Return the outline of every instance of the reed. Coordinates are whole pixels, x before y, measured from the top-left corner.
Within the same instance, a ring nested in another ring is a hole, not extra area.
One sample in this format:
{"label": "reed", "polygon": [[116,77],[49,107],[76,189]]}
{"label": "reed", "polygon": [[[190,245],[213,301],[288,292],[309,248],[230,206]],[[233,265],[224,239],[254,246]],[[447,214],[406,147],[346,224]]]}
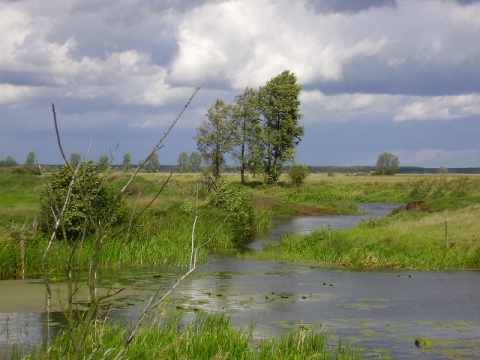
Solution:
{"label": "reed", "polygon": [[[264,340],[252,338],[253,324],[248,331],[236,329],[230,326],[230,318],[224,314],[209,314],[201,312],[197,314],[193,320],[187,322],[182,314],[172,314],[169,318],[144,326],[125,354],[125,358],[136,359],[239,359],[250,360],[259,359],[263,360],[278,359],[342,359],[359,360],[365,358],[361,351],[340,344],[335,346],[329,345],[328,337],[324,333],[318,332],[301,327],[298,332],[289,333],[282,337]],[[125,328],[115,325],[100,323],[95,326],[95,331],[89,336],[84,354],[86,358],[92,358],[113,359],[122,347],[124,343]],[[50,357],[66,359],[72,358],[74,352],[67,335],[62,334],[56,338],[51,346]],[[41,349],[32,355],[41,358],[45,353]]]}

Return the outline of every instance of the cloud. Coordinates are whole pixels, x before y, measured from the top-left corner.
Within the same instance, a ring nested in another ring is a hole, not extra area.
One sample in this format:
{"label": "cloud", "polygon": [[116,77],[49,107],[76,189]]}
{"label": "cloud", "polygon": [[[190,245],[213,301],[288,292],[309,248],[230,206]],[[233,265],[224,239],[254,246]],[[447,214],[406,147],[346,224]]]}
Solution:
{"label": "cloud", "polygon": [[294,2],[283,2],[281,7],[274,2],[240,1],[230,1],[217,4],[207,4],[194,10],[182,19],[178,26],[178,41],[179,51],[172,64],[172,80],[182,83],[194,80],[200,82],[216,80],[225,82],[235,89],[241,89],[247,86],[259,86],[285,69],[291,70],[297,74],[301,83],[310,83],[316,80],[329,81],[340,81],[343,77],[343,65],[352,59],[361,56],[371,56],[379,52],[388,43],[382,35],[365,35],[354,36],[349,39],[342,37],[349,27],[348,23],[352,19],[321,16],[310,11]]}
{"label": "cloud", "polygon": [[339,13],[354,14],[359,12],[381,7],[395,8],[397,4],[396,0],[364,0],[360,1],[356,0],[344,0],[340,1],[334,0],[307,0],[307,7],[312,8],[317,12],[322,13]]}
{"label": "cloud", "polygon": [[[119,139],[147,137],[169,124],[188,99],[196,86],[203,86],[179,124],[184,138],[173,141],[175,148],[195,145],[191,135],[205,117],[206,109],[219,97],[230,103],[246,86],[259,87],[287,68],[295,73],[303,89],[301,110],[309,146],[299,150],[308,155],[312,146],[319,147],[317,135],[330,130],[329,141],[342,141],[343,154],[329,152],[334,143],[326,143],[329,162],[358,162],[389,149],[410,150],[421,142],[425,148],[442,150],[444,137],[450,135],[449,151],[477,147],[477,140],[468,134],[478,133],[480,81],[478,66],[480,59],[480,1],[454,0],[413,1],[409,0],[302,0],[164,0],[125,0],[107,3],[90,0],[67,0],[55,3],[38,0],[0,1],[0,107],[3,136],[16,137],[26,132],[33,138],[51,125],[50,103],[55,102],[65,133],[72,133],[70,140],[80,136]],[[466,153],[453,152],[460,163]],[[0,142],[0,159],[6,146]],[[423,142],[431,133],[435,140]]]}
{"label": "cloud", "polygon": [[0,105],[17,102],[20,100],[24,100],[29,97],[33,97],[36,93],[36,89],[30,87],[24,86],[16,86],[9,84],[0,84]]}
{"label": "cloud", "polygon": [[452,120],[472,116],[480,116],[480,94],[472,94],[468,95],[447,96],[419,99],[398,110],[394,117],[394,122],[399,122],[413,120]]}
{"label": "cloud", "polygon": [[437,168],[442,166],[449,167],[470,167],[473,162],[480,157],[480,151],[476,149],[448,150],[431,148],[423,148],[425,149],[413,150],[398,150],[393,152],[399,157],[400,165],[431,167]]}

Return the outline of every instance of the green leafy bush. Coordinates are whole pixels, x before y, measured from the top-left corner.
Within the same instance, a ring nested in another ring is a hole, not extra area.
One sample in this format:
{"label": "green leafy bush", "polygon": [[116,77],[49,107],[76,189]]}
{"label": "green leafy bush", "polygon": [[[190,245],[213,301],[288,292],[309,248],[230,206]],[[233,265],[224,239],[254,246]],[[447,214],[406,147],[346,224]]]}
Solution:
{"label": "green leafy bush", "polygon": [[248,239],[252,235],[254,226],[254,207],[249,195],[241,189],[233,186],[224,179],[221,179],[213,201],[215,207],[225,211],[229,214],[229,223],[232,224],[234,232],[234,241],[240,241]]}
{"label": "green leafy bush", "polygon": [[306,165],[295,163],[290,168],[288,172],[288,174],[293,185],[299,186],[303,184],[306,178],[309,174],[309,171]]}
{"label": "green leafy bush", "polygon": [[[50,178],[50,186],[43,191],[41,197],[41,210],[40,231],[49,234],[54,230],[56,219],[60,219],[65,231],[66,238],[73,240],[84,234],[88,235],[93,233],[98,226],[118,225],[128,220],[128,211],[124,201],[118,201],[113,190],[100,175],[96,170],[96,165],[92,162],[80,164],[75,178],[70,168],[66,165],[52,174]],[[60,215],[66,200],[70,186],[71,190],[70,200],[64,214]],[[63,232],[57,230],[57,237],[63,237]]]}

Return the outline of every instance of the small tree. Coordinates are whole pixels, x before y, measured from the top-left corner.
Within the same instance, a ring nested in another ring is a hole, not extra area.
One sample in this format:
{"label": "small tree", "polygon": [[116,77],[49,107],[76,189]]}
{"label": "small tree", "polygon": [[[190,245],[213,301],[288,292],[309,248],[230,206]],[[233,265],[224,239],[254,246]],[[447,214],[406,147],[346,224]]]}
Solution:
{"label": "small tree", "polygon": [[[259,138],[262,134],[262,129],[259,122],[260,115],[258,101],[258,92],[250,88],[246,88],[243,93],[235,97],[235,104],[232,109],[232,119],[235,124],[234,138],[235,148],[233,154],[240,164],[241,183],[245,184],[245,171],[250,168],[253,172],[262,162],[263,156]],[[255,154],[261,154],[258,156]]]}
{"label": "small tree", "polygon": [[437,172],[440,174],[447,174],[449,171],[447,167],[442,166],[438,168]]}
{"label": "small tree", "polygon": [[302,185],[309,174],[309,172],[308,167],[302,164],[294,163],[290,168],[288,172],[288,174],[293,185],[298,186]]}
{"label": "small tree", "polygon": [[190,155],[190,167],[192,171],[197,172],[201,171],[202,157],[200,153],[196,152],[192,152]]}
{"label": "small tree", "polygon": [[190,169],[190,158],[188,154],[184,151],[182,152],[181,152],[178,158],[178,171],[184,173],[188,172]]}
{"label": "small tree", "polygon": [[385,152],[379,156],[376,166],[376,174],[379,175],[393,175],[398,171],[399,167],[399,161],[398,157],[390,153]]}
{"label": "small tree", "polygon": [[70,164],[73,167],[71,168],[76,168],[82,160],[81,155],[77,153],[72,153],[69,160]]}
{"label": "small tree", "polygon": [[124,155],[122,165],[122,170],[126,172],[128,172],[131,166],[131,157],[128,153]]}
{"label": "small tree", "polygon": [[203,158],[210,167],[211,171],[216,181],[220,178],[222,167],[225,163],[225,159],[224,154],[229,152],[233,146],[233,124],[231,120],[231,106],[227,105],[223,100],[217,99],[213,105],[208,110],[207,114],[208,120],[204,121],[197,129],[198,134],[194,137],[197,141],[197,147]]}
{"label": "small tree", "polygon": [[3,167],[12,167],[17,165],[17,163],[13,157],[11,156],[7,156],[6,160],[0,161],[0,166]]}
{"label": "small tree", "polygon": [[159,171],[160,165],[159,160],[159,156],[155,151],[145,164],[145,166],[144,168],[146,172],[151,173],[155,173]]}
{"label": "small tree", "polygon": [[97,167],[99,172],[101,172],[107,170],[109,167],[110,160],[108,156],[106,155],[101,155],[99,158]]}
{"label": "small tree", "polygon": [[32,151],[28,153],[27,158],[25,164],[25,165],[29,167],[33,167],[35,164],[36,157],[35,152]]}

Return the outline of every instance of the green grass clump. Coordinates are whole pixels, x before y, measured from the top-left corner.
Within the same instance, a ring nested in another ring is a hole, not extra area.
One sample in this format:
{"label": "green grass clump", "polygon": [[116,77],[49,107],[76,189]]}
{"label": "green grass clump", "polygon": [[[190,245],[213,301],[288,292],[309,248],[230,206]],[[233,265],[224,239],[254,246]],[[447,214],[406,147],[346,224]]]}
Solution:
{"label": "green grass clump", "polygon": [[[253,327],[248,331],[239,330],[230,326],[230,319],[224,314],[209,314],[201,312],[188,324],[181,314],[174,314],[163,323],[155,323],[142,327],[122,358],[131,359],[240,359],[248,360],[313,359],[359,360],[365,358],[360,351],[342,346],[329,346],[327,340],[327,336],[322,333],[302,329],[298,332],[288,334],[280,338],[271,338],[267,340],[253,340],[252,335]],[[126,329],[117,325],[98,324],[90,335],[81,358],[104,359],[113,359],[124,347]],[[49,356],[53,359],[59,358],[66,359],[74,358],[73,347],[66,332],[61,334],[53,341]],[[36,354],[40,358],[46,356],[43,349]]]}

